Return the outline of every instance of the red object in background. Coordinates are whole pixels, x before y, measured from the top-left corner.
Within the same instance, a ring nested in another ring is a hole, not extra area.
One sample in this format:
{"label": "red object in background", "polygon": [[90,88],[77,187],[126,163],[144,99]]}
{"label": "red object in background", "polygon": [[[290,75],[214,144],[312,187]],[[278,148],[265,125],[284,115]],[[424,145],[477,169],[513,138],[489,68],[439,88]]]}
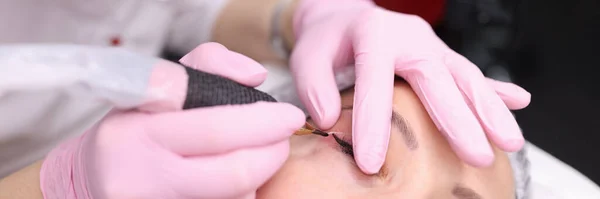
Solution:
{"label": "red object in background", "polygon": [[444,13],[446,0],[374,0],[376,4],[389,10],[404,13],[418,15],[424,19],[433,26],[438,24],[443,18]]}
{"label": "red object in background", "polygon": [[111,46],[119,46],[121,45],[121,41],[120,37],[116,36],[115,36],[111,38],[110,37],[110,42]]}

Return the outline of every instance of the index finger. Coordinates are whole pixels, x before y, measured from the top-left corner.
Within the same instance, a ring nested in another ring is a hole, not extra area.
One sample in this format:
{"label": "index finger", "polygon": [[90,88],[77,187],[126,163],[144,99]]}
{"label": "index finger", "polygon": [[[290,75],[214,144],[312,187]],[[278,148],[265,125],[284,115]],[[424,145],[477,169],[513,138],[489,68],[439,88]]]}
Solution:
{"label": "index finger", "polygon": [[383,164],[387,151],[390,133],[390,125],[391,121],[394,78],[393,62],[390,56],[383,53],[372,53],[365,51],[360,51],[356,57],[356,81],[354,98],[353,121],[353,141],[355,152],[355,156],[357,164],[362,171],[368,174],[373,174],[378,172]]}
{"label": "index finger", "polygon": [[385,160],[387,152],[391,127],[392,106],[394,79],[394,66],[395,54],[391,48],[387,48],[388,44],[381,33],[386,33],[386,24],[377,16],[372,16],[370,21],[365,22],[355,30],[352,40],[353,47],[355,54],[356,81],[353,106],[354,106],[352,121],[353,127],[353,141],[355,152],[355,157],[357,164],[362,171],[368,174],[373,174],[378,172],[382,166]]}
{"label": "index finger", "polygon": [[187,156],[193,156],[223,153],[242,148],[255,147],[270,144],[287,139],[305,124],[305,115],[301,110],[289,104],[265,102],[258,102],[250,105],[234,105],[192,109],[179,112],[164,113],[151,115],[146,128],[151,139],[160,145],[180,155]]}

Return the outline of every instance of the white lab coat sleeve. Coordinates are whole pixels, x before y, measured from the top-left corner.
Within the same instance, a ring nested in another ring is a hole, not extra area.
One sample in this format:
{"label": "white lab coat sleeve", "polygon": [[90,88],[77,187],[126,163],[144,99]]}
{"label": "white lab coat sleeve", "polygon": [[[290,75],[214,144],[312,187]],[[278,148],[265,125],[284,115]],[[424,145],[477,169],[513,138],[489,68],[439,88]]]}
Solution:
{"label": "white lab coat sleeve", "polygon": [[0,178],[42,157],[51,149],[63,139],[80,133],[94,123],[113,107],[127,108],[136,106],[143,103],[147,89],[152,67],[157,59],[140,56],[121,49],[67,45],[0,45]]}
{"label": "white lab coat sleeve", "polygon": [[185,0],[177,4],[177,10],[170,28],[170,32],[167,39],[166,50],[170,52],[183,55],[190,51],[200,44],[211,41],[213,26],[223,8],[230,0]]}
{"label": "white lab coat sleeve", "polygon": [[155,57],[145,56],[119,48],[70,45],[5,45],[0,47],[0,93],[15,91],[25,91],[32,92],[36,91],[69,88],[69,93],[77,96],[86,95],[98,96],[101,100],[106,100],[120,108],[129,108],[141,105],[148,97],[148,85],[153,69],[161,60]]}
{"label": "white lab coat sleeve", "polygon": [[91,96],[75,96],[70,93],[69,88],[53,89],[31,91],[9,91],[0,97],[0,179],[44,157],[48,152],[65,139],[81,134],[92,125],[98,121],[111,109],[112,105],[104,101],[99,101]]}

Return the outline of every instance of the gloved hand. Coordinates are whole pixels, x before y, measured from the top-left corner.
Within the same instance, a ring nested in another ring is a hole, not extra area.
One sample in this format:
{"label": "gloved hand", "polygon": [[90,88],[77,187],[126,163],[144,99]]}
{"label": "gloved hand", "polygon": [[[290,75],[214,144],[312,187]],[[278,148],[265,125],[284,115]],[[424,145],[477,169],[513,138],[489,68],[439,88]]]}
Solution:
{"label": "gloved hand", "polygon": [[[368,0],[302,0],[296,8],[293,25],[296,38],[296,45],[291,57],[291,69],[294,76],[299,96],[318,126],[325,129],[330,128],[338,119],[340,112],[340,97],[334,78],[334,70],[354,63],[356,75],[353,120],[353,142],[357,164],[365,173],[376,173],[382,165],[386,155],[389,136],[394,74],[406,79],[422,101],[432,119],[439,129],[447,138],[453,149],[461,159],[474,166],[485,166],[491,164],[494,157],[486,136],[499,148],[506,151],[517,151],[524,145],[524,138],[510,111],[477,67],[462,56],[453,51],[438,38],[430,26],[420,17],[388,11],[378,7]],[[528,105],[530,98],[530,94],[516,85],[502,85],[504,93],[520,102],[519,109]]]}
{"label": "gloved hand", "polygon": [[[43,164],[41,174],[41,187],[45,198],[51,199],[92,198],[100,199],[145,198],[254,198],[255,190],[273,175],[286,160],[289,148],[288,140],[291,135],[304,124],[305,117],[301,110],[291,105],[273,102],[258,102],[247,105],[234,105],[189,109],[181,111],[147,113],[135,110],[112,113],[82,136],[64,143],[49,154]],[[232,70],[242,67],[262,67],[250,59],[231,59],[238,55],[219,45],[203,45],[182,59],[182,63],[216,74],[232,74]],[[190,108],[216,105],[220,103],[228,103],[229,94],[218,93],[224,91],[230,92],[234,85],[224,83],[211,87],[189,83],[195,94],[209,93],[223,94],[208,101],[208,96],[198,98],[188,97],[186,101]],[[251,85],[257,85],[266,79],[266,75],[249,73],[239,75],[236,79],[246,80]],[[255,98],[260,100],[271,101],[268,97],[260,96],[254,92],[244,97]],[[222,80],[200,78],[196,82],[211,84]],[[210,65],[217,60],[232,60],[218,65]],[[248,102],[239,101],[232,104],[243,104]]]}
{"label": "gloved hand", "polygon": [[[10,45],[0,45],[0,138],[7,142],[0,144],[0,151],[11,150],[15,155],[0,156],[0,176],[7,175],[15,169],[22,168],[25,163],[34,161],[48,151],[47,147],[56,145],[62,140],[81,133],[92,126],[112,108],[124,110],[140,110],[146,112],[177,111],[186,108],[214,105],[212,100],[217,96],[221,99],[234,99],[233,104],[256,101],[261,95],[247,91],[251,88],[239,86],[236,82],[222,83],[224,78],[208,75],[211,73],[226,77],[248,86],[256,86],[268,73],[263,67],[249,58],[229,51],[220,44],[208,43],[200,46],[183,61],[190,67],[201,69],[203,72],[151,56],[146,56],[118,48],[71,45],[39,44]],[[199,66],[185,61],[195,57],[202,60]],[[36,137],[27,144],[15,141],[27,137]],[[32,148],[27,146],[38,142],[44,142],[40,146]],[[231,96],[223,98],[225,94]],[[47,118],[52,118],[50,123]]]}

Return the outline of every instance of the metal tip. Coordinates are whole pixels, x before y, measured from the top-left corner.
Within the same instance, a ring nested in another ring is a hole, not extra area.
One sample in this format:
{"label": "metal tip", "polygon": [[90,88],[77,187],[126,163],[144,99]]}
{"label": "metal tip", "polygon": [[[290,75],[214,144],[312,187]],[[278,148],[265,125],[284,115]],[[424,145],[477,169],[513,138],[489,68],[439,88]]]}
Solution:
{"label": "metal tip", "polygon": [[311,132],[314,134],[319,135],[324,137],[328,137],[329,135],[328,133],[321,131],[317,129],[316,129]]}

